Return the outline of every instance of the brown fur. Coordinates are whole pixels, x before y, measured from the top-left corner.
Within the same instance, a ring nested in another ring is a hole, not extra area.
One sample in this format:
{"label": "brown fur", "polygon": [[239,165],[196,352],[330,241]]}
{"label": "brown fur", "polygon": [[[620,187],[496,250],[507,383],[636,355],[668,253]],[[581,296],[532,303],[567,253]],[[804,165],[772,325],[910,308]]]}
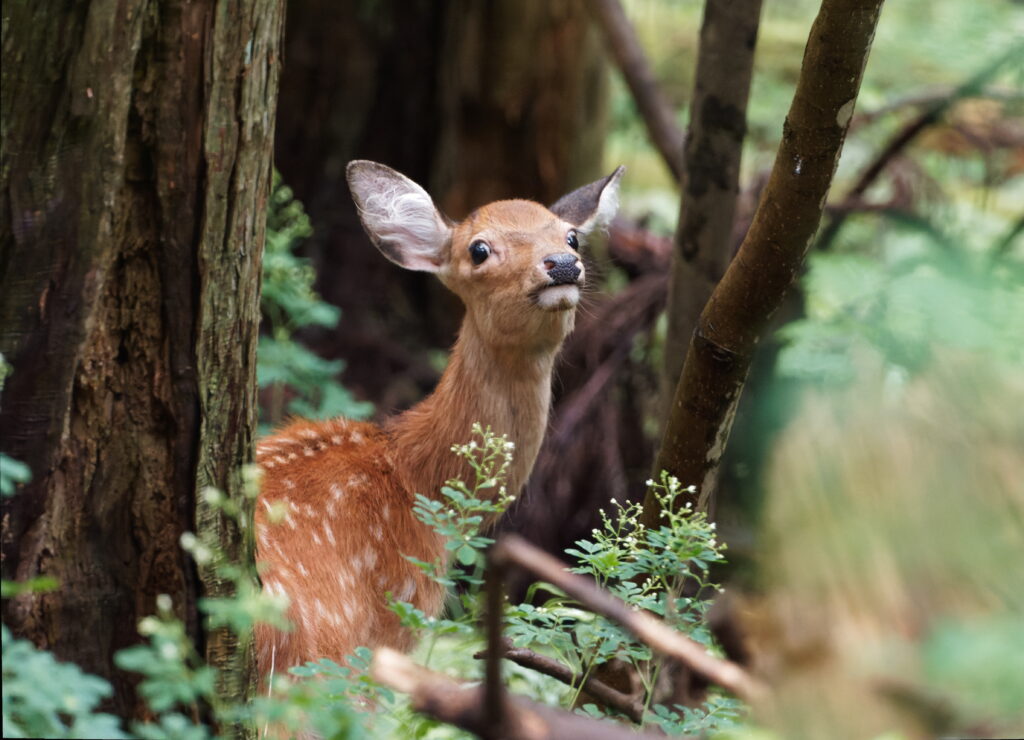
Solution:
{"label": "brown fur", "polygon": [[[444,592],[402,556],[407,554],[428,562],[445,556],[444,541],[412,515],[413,493],[436,496],[445,480],[465,473],[450,447],[469,441],[472,423],[479,422],[508,437],[517,445],[507,490],[517,493],[529,475],[541,443],[548,418],[552,366],[560,344],[573,327],[575,303],[545,310],[537,302],[537,292],[550,283],[542,261],[546,255],[569,251],[564,242],[572,226],[538,204],[527,201],[501,201],[482,208],[453,229],[439,277],[466,305],[466,315],[448,366],[432,396],[382,426],[339,419],[325,422],[297,421],[260,442],[257,460],[265,473],[257,514],[257,556],[266,590],[288,594],[294,631],[286,634],[262,625],[257,631],[258,664],[261,676],[323,656],[340,662],[359,645],[409,650],[414,641],[386,606],[386,591],[435,617],[441,610]],[[473,266],[467,247],[475,239],[484,239],[493,251],[484,264]],[[267,514],[275,504],[289,511],[286,520],[272,525]]]}

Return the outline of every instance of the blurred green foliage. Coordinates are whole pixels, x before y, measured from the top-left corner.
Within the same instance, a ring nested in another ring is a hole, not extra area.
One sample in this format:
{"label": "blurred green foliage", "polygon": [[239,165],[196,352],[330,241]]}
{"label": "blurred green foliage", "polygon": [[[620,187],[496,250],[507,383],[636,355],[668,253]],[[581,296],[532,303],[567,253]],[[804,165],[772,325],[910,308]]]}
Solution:
{"label": "blurred green foliage", "polygon": [[257,379],[265,401],[261,407],[261,431],[266,432],[290,413],[312,419],[342,416],[355,419],[366,418],[373,410],[372,404],[358,401],[339,383],[338,377],[345,367],[341,359],[323,359],[298,340],[296,334],[305,328],[335,328],[340,318],[340,309],[323,301],[314,289],[315,274],[310,260],[296,255],[296,250],[312,233],[312,226],[302,206],[276,172],[268,210],[261,306],[264,318],[258,349]]}
{"label": "blurred green foliage", "polygon": [[2,695],[3,737],[8,738],[129,738],[120,728],[120,718],[98,711],[99,703],[113,694],[109,683],[103,679],[83,673],[76,665],[57,661],[51,653],[37,648],[27,640],[15,639],[5,624],[2,628]]}

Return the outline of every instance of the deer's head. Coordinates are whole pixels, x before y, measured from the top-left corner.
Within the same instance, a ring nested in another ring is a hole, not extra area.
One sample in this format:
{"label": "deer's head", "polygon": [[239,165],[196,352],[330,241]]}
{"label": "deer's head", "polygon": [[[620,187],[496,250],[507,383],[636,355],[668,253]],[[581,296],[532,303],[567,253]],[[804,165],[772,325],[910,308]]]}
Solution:
{"label": "deer's head", "polygon": [[348,181],[364,227],[374,244],[390,260],[407,269],[432,272],[466,304],[467,319],[488,344],[546,347],[557,346],[571,329],[586,273],[579,251],[587,234],[608,224],[617,209],[619,180],[625,168],[566,195],[549,208],[528,200],[497,201],[477,209],[462,222],[453,222],[440,212],[424,189],[390,167],[360,159],[347,165]]}

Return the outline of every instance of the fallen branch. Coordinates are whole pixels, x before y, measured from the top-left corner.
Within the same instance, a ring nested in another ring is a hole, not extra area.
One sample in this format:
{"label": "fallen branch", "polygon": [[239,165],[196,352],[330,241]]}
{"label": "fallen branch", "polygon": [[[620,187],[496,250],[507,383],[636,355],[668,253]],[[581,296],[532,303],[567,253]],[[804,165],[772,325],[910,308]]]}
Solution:
{"label": "fallen branch", "polygon": [[[637,724],[642,722],[644,711],[643,703],[634,696],[621,692],[592,676],[585,676],[575,672],[568,666],[556,660],[525,648],[514,647],[510,639],[506,638],[501,641],[501,656],[522,666],[556,679],[573,688],[582,688],[599,703],[624,715]],[[481,651],[474,654],[474,658],[480,659],[488,657],[488,651]]]}
{"label": "fallen branch", "polygon": [[677,183],[682,179],[685,136],[676,123],[673,110],[663,96],[634,30],[618,0],[589,0],[587,5],[604,34],[611,54],[633,96],[652,141]]}
{"label": "fallen branch", "polygon": [[486,738],[514,740],[575,740],[582,737],[591,740],[653,740],[662,736],[640,733],[629,727],[613,722],[602,721],[545,706],[520,697],[509,697],[501,725],[489,722],[484,705],[484,688],[478,685],[464,685],[444,675],[418,665],[405,655],[388,648],[380,648],[375,653],[371,666],[371,674],[376,681],[396,691],[410,694],[412,709]]}
{"label": "fallen branch", "polygon": [[646,612],[634,610],[622,601],[581,576],[568,572],[560,561],[515,535],[507,535],[498,541],[491,549],[491,561],[504,566],[514,564],[526,569],[541,579],[560,588],[591,611],[615,621],[655,651],[678,660],[710,682],[728,690],[748,702],[755,702],[767,694],[766,688],[739,665],[710,655],[701,644],[681,634]]}

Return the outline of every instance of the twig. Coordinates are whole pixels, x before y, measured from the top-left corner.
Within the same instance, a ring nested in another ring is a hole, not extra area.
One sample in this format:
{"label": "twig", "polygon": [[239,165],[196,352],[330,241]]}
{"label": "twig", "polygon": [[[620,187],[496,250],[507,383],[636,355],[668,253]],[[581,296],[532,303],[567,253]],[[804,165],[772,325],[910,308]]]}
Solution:
{"label": "twig", "polygon": [[545,706],[520,697],[511,697],[507,703],[504,724],[496,726],[489,723],[485,714],[483,691],[481,686],[465,686],[444,675],[419,666],[406,656],[388,648],[380,648],[375,652],[371,667],[371,674],[375,680],[392,689],[410,695],[413,709],[486,738],[498,739],[547,740],[650,740],[664,737],[646,733],[638,733],[632,728],[612,722],[602,721]]}
{"label": "twig", "polygon": [[[989,80],[1011,60],[1021,55],[1024,46],[1015,46],[962,84],[945,97],[935,100],[892,137],[860,174],[855,183],[841,200],[845,202],[859,201],[870,186],[875,182],[886,166],[925,130],[940,121],[950,108],[963,98],[978,94]],[[830,247],[846,218],[846,214],[840,211],[833,214],[817,239],[816,249],[826,250]]]}
{"label": "twig", "polygon": [[485,670],[484,708],[487,721],[493,726],[505,726],[505,702],[503,681],[501,676],[502,630],[502,620],[504,604],[504,568],[489,557],[485,577],[486,611],[485,615],[487,644]]}
{"label": "twig", "polygon": [[[873,122],[877,119],[890,113],[905,109],[926,106],[931,106],[955,97],[958,90],[957,86],[944,86],[924,92],[920,92],[896,99],[877,108],[857,114],[851,124],[851,129],[855,129]],[[955,104],[968,99],[981,99],[1010,102],[1019,101],[1021,97],[1020,93],[1015,93],[1009,89],[985,88],[961,96],[954,101]]]}
{"label": "twig", "polygon": [[663,96],[631,23],[626,16],[619,0],[589,0],[587,5],[604,34],[611,54],[632,94],[653,143],[677,182],[682,179],[685,136],[677,124],[671,107]]}
{"label": "twig", "polygon": [[[521,666],[531,669],[560,681],[573,688],[581,687],[601,704],[621,713],[637,724],[642,722],[645,706],[635,697],[617,690],[597,678],[576,673],[568,666],[556,660],[525,648],[515,648],[510,639],[506,638],[502,640],[502,657],[510,660]],[[480,659],[488,655],[487,650],[474,654],[474,658]]]}
{"label": "twig", "polygon": [[679,633],[645,612],[635,611],[622,601],[581,576],[568,572],[560,561],[515,535],[507,535],[491,548],[491,556],[496,562],[519,565],[540,578],[559,587],[590,610],[615,621],[657,652],[678,659],[695,672],[747,701],[755,701],[766,695],[766,688],[737,664],[717,658],[707,653],[703,646]]}

